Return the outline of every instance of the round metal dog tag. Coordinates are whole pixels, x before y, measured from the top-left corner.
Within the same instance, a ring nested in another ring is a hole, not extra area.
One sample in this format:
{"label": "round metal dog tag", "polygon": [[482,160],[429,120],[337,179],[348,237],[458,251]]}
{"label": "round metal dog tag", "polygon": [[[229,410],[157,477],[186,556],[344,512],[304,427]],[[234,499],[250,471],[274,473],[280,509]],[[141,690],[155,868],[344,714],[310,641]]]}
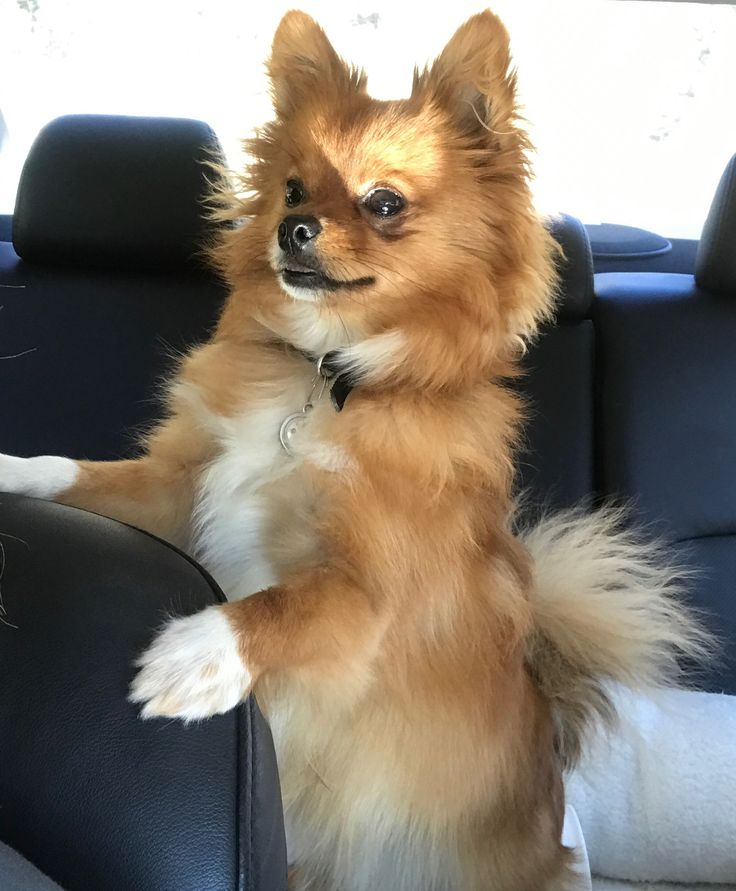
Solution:
{"label": "round metal dog tag", "polygon": [[290,415],[282,422],[279,433],[280,442],[285,451],[289,454],[293,454],[291,445],[295,438],[299,429],[302,425],[306,418],[308,413],[307,408]]}

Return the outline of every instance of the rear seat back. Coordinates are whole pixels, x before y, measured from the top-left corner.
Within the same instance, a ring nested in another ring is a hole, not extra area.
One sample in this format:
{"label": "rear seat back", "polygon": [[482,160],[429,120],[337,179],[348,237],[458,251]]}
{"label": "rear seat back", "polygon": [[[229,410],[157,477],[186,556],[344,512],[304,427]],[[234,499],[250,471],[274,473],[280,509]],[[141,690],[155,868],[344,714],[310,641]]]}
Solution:
{"label": "rear seat back", "polygon": [[162,412],[155,398],[158,383],[173,364],[174,357],[204,337],[215,322],[224,296],[223,287],[206,271],[197,253],[211,232],[201,213],[209,172],[203,161],[221,156],[216,138],[208,125],[190,120],[70,115],[53,121],[39,135],[24,166],[13,221],[13,244],[0,243],[0,351],[3,385],[0,389],[0,451],[23,455],[54,453],[80,458],[112,459],[136,454],[136,436]]}
{"label": "rear seat back", "polygon": [[630,498],[640,519],[650,522],[679,547],[686,561],[700,573],[692,586],[695,604],[712,615],[714,628],[727,640],[725,664],[710,673],[709,686],[736,692],[736,267],[736,158],[722,179],[699,248],[696,276],[649,273],[607,273],[596,276],[595,320],[597,339],[597,487],[602,494]]}
{"label": "rear seat back", "polygon": [[582,223],[574,217],[562,215],[551,222],[550,230],[563,249],[565,258],[559,263],[560,283],[556,323],[546,328],[524,358],[525,374],[520,383],[527,405],[527,421],[524,446],[518,458],[519,490],[525,493],[526,508],[533,514],[542,506],[548,509],[569,507],[592,499],[594,488],[594,420],[593,407],[595,336],[591,316],[593,300],[593,265],[589,241]]}

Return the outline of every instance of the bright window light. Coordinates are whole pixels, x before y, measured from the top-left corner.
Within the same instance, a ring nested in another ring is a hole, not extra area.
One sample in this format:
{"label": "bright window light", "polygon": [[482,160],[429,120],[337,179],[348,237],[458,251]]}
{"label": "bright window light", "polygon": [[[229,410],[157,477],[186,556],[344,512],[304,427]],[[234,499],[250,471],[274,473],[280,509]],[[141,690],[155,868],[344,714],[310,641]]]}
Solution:
{"label": "bright window light", "polygon": [[[698,237],[719,175],[736,147],[736,5],[632,0],[497,0],[492,5],[509,26],[519,71],[522,99],[537,149],[535,190],[540,210],[569,212],[590,223],[615,222],[641,226],[672,237]],[[484,4],[459,0],[436,5],[417,0],[347,0],[256,3],[234,0],[4,0],[0,8],[0,213],[11,213],[22,162],[36,133],[48,120],[65,113],[109,113],[199,117],[214,126],[233,165],[242,163],[238,143],[271,112],[262,68],[277,21],[285,10],[298,5],[318,18],[340,53],[366,68],[371,92],[382,99],[407,95],[413,66],[436,55],[457,25]]]}

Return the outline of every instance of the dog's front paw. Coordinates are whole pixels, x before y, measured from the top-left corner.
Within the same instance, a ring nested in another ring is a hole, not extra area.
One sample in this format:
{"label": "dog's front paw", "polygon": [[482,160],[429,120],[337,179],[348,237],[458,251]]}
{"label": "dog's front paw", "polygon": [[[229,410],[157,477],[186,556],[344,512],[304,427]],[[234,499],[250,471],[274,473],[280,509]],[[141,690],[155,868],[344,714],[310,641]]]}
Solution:
{"label": "dog's front paw", "polygon": [[131,702],[143,704],[141,714],[143,718],[162,716],[194,721],[228,711],[242,701],[251,686],[251,675],[243,660],[235,631],[222,609],[214,606],[192,616],[170,620],[151,645],[136,662],[139,670],[132,683],[129,698]]}
{"label": "dog's front paw", "polygon": [[80,475],[77,462],[68,458],[57,456],[42,456],[26,458],[0,454],[0,491],[45,499],[53,498],[72,486]]}

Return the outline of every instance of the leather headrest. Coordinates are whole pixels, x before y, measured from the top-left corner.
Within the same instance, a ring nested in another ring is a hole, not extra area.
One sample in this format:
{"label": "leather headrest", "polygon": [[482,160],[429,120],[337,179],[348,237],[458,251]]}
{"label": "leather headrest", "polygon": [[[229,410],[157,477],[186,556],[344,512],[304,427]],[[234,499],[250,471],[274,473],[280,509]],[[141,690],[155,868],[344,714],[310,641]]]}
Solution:
{"label": "leather headrest", "polygon": [[111,268],[167,268],[190,264],[205,243],[210,225],[204,220],[202,203],[208,192],[207,178],[213,178],[203,161],[222,161],[221,147],[208,125],[195,120],[91,115],[72,115],[56,119],[43,128],[30,150],[20,179],[13,224],[13,242],[16,252],[28,262]]}
{"label": "leather headrest", "polygon": [[579,219],[565,214],[561,214],[549,220],[548,225],[549,230],[562,248],[563,256],[558,263],[559,285],[557,308],[557,319],[562,320],[577,320],[590,317],[594,292],[593,261],[589,239],[585,228]]}
{"label": "leather headrest", "polygon": [[718,186],[699,242],[696,260],[696,281],[699,286],[711,292],[736,294],[736,154],[727,165]]}

